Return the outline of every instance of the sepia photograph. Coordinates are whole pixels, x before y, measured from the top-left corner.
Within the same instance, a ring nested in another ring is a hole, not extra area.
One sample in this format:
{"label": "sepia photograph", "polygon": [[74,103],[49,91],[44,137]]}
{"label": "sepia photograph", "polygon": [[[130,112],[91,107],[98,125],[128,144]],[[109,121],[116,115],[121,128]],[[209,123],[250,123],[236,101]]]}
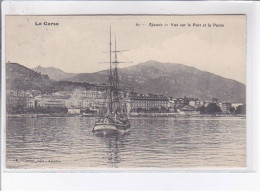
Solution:
{"label": "sepia photograph", "polygon": [[5,134],[5,169],[46,170],[161,170],[203,169],[218,170],[247,168],[246,119],[246,48],[247,43],[246,24],[246,15],[70,15],[6,15],[5,20],[5,75],[6,79]]}

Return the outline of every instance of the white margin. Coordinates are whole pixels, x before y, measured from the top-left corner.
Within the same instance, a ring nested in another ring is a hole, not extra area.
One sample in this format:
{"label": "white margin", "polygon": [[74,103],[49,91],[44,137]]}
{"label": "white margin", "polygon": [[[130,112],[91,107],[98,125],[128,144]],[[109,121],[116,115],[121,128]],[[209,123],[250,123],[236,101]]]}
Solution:
{"label": "white margin", "polygon": [[[179,189],[183,190],[190,189],[228,189],[245,188],[243,182],[253,174],[248,172],[257,170],[256,161],[257,152],[256,151],[257,136],[256,129],[259,124],[257,118],[259,111],[255,108],[260,106],[255,96],[259,96],[256,83],[257,75],[259,69],[256,65],[256,49],[260,47],[257,46],[255,29],[257,15],[256,8],[259,12],[260,5],[255,2],[245,2],[241,1],[237,2],[231,1],[226,2],[208,1],[195,2],[147,1],[140,2],[136,1],[111,2],[107,1],[102,2],[98,1],[93,2],[89,1],[65,1],[61,2],[57,1],[3,1],[2,6],[2,76],[1,121],[5,121],[5,76],[3,72],[5,72],[5,15],[71,15],[75,14],[79,15],[88,14],[247,14],[247,167],[247,173],[243,173],[239,176],[235,173],[225,173],[230,171],[218,171],[218,173],[206,172],[190,172],[182,173],[178,171],[174,173],[166,173],[162,171],[155,173],[129,173],[124,171],[119,173],[98,173],[94,172],[90,173],[17,173],[14,172],[10,173],[4,172],[5,157],[1,157],[2,162],[2,185],[3,189],[41,189],[45,190],[50,188],[62,190],[67,189],[92,189],[96,190],[105,189],[112,189],[116,190],[123,189]],[[2,141],[5,136],[5,122],[1,122],[1,133]],[[5,141],[2,142],[1,156],[5,156]],[[257,184],[253,181],[245,187],[257,188]],[[232,171],[230,172],[243,172],[241,171]]]}

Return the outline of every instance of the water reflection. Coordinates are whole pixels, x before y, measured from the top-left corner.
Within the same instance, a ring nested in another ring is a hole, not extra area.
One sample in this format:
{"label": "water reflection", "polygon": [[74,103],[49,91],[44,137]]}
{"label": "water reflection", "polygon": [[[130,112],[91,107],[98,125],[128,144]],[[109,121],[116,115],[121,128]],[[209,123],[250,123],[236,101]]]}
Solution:
{"label": "water reflection", "polygon": [[120,150],[124,149],[124,144],[125,144],[127,140],[127,136],[130,134],[130,130],[122,131],[113,131],[107,130],[109,131],[104,130],[104,131],[97,132],[93,132],[94,135],[99,138],[102,142],[102,143],[106,145],[108,149],[107,154],[107,156],[109,167],[116,168],[118,168],[121,160],[120,155]]}

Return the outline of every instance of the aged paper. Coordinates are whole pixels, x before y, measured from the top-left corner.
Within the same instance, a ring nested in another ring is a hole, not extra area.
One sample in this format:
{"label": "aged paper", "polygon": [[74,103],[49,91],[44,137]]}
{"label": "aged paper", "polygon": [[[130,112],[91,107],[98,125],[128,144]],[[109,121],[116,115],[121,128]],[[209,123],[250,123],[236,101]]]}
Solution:
{"label": "aged paper", "polygon": [[6,161],[6,169],[187,169],[210,168],[214,169],[239,168],[246,168],[246,15],[92,15],[90,16],[6,16]]}

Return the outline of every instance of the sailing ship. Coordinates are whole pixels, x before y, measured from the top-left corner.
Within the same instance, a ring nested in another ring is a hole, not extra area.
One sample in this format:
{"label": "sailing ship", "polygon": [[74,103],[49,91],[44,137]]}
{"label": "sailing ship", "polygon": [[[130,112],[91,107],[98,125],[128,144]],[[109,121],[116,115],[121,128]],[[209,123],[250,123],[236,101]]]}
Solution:
{"label": "sailing ship", "polygon": [[[126,106],[122,101],[121,89],[119,84],[118,65],[119,63],[123,63],[118,61],[117,56],[118,52],[122,52],[117,50],[116,45],[116,37],[115,40],[115,46],[114,51],[112,51],[111,34],[111,27],[110,29],[110,37],[109,48],[110,60],[109,62],[110,66],[108,78],[106,83],[107,85],[105,95],[105,101],[103,106],[99,111],[99,116],[94,126],[93,131],[94,132],[106,131],[123,132],[129,129],[131,124],[127,113]],[[112,52],[114,55],[114,59],[112,62]]]}

